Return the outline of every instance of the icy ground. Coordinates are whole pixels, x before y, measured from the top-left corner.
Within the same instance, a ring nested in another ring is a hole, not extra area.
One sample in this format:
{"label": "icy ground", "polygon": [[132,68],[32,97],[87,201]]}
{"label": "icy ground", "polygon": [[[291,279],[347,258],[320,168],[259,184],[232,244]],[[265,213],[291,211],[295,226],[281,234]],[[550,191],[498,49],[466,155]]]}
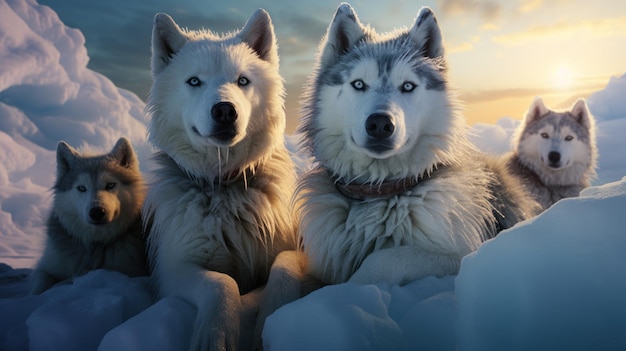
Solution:
{"label": "icy ground", "polygon": [[[595,186],[584,191],[579,198],[563,200],[541,215],[499,235],[464,260],[459,275],[440,278],[429,277],[403,286],[341,284],[324,288],[277,311],[269,318],[263,335],[268,349],[278,350],[602,350],[626,349],[626,231],[623,226],[626,219],[626,122],[626,75],[612,78],[605,88],[587,97],[589,105],[598,122],[599,171]],[[132,93],[116,88],[107,78],[86,68],[88,59],[81,32],[64,26],[53,11],[30,0],[0,0],[0,263],[0,350],[186,350],[196,309],[179,299],[152,300],[146,278],[130,278],[114,272],[96,271],[37,296],[27,296],[27,276],[40,253],[44,222],[50,203],[50,187],[54,178],[56,144],[61,138],[73,145],[107,152],[120,135],[128,136],[137,150],[144,170],[149,166],[142,102]],[[505,117],[495,125],[476,125],[476,143],[489,152],[506,152],[511,133],[519,121]],[[300,154],[294,155],[301,167],[308,167],[309,161]],[[293,150],[294,137],[286,136]]]}

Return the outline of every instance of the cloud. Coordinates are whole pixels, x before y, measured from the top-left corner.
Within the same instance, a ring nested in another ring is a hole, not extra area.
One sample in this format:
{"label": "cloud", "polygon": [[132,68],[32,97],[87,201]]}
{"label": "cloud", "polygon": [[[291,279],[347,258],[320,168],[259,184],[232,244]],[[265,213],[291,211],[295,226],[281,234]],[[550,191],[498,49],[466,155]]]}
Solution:
{"label": "cloud", "polygon": [[571,36],[577,33],[584,33],[596,36],[626,36],[626,16],[622,16],[615,18],[561,21],[546,25],[538,25],[530,27],[525,30],[496,36],[492,38],[493,42],[502,45],[512,46],[524,44],[529,41],[562,35],[566,35]]}
{"label": "cloud", "polygon": [[538,96],[556,94],[560,95],[569,92],[574,96],[578,97],[587,95],[602,88],[605,85],[596,82],[592,83],[590,82],[586,84],[581,84],[575,87],[570,88],[565,91],[554,88],[538,87],[540,88],[512,88],[504,89],[482,90],[461,93],[460,98],[467,103],[475,103],[489,101],[494,101],[504,99]]}
{"label": "cloud", "polygon": [[462,42],[464,43],[456,44],[449,44],[446,48],[446,53],[451,54],[449,53],[465,52],[473,50],[474,47],[472,43],[468,42]]}
{"label": "cloud", "polygon": [[515,97],[522,97],[542,95],[552,92],[554,89],[542,88],[512,88],[506,89],[483,90],[471,92],[465,92],[460,95],[461,99],[467,103],[472,103],[497,100]]}
{"label": "cloud", "polygon": [[498,2],[494,1],[468,0],[439,0],[437,3],[438,8],[440,9],[440,13],[444,16],[452,16],[473,14],[477,14],[484,20],[493,20],[499,17],[501,10],[501,6]]}
{"label": "cloud", "polygon": [[518,9],[518,12],[523,13],[525,13],[533,11],[538,8],[543,4],[543,0],[522,0],[520,5]]}

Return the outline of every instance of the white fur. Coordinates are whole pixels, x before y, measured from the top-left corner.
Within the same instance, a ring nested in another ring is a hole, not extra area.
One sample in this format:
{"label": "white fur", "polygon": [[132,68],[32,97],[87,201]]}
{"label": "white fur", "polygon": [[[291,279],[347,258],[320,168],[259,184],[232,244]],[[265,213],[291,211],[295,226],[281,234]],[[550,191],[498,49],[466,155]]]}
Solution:
{"label": "white fur", "polygon": [[[442,276],[458,273],[462,257],[476,249],[486,239],[534,214],[535,203],[520,190],[521,185],[506,173],[505,167],[479,153],[468,141],[466,126],[446,81],[442,36],[432,11],[427,8],[421,10],[412,28],[379,35],[372,28],[362,25],[349,4],[340,5],[321,44],[317,67],[311,77],[303,98],[303,114],[299,130],[302,136],[302,146],[314,157],[313,167],[302,176],[296,190],[295,202],[304,251],[283,252],[277,257],[265,289],[265,299],[259,315],[267,315],[280,306],[323,285],[346,282],[403,284],[430,275]],[[397,189],[396,184],[405,184],[406,178],[418,179],[416,187],[386,196],[353,199],[337,188],[338,184],[363,184],[368,189]],[[369,132],[371,115],[382,115],[394,126],[386,131],[382,148],[371,140],[381,140]]]}
{"label": "white fur", "polygon": [[33,293],[40,293],[57,283],[86,273],[90,270],[101,268],[115,270],[133,276],[147,274],[144,239],[141,232],[140,211],[145,195],[145,188],[135,153],[129,141],[122,137],[109,154],[92,156],[80,154],[65,142],[60,142],[57,149],[57,178],[54,188],[54,197],[53,206],[47,224],[46,248],[33,274]]}
{"label": "white fur", "polygon": [[[350,280],[365,283],[385,281],[397,285],[429,275],[456,274],[462,257],[476,249],[485,238],[495,235],[489,186],[494,177],[468,140],[464,120],[458,111],[454,96],[447,87],[442,36],[432,11],[426,8],[421,10],[412,28],[381,35],[362,25],[349,4],[341,4],[322,43],[319,65],[311,80],[315,85],[305,95],[305,114],[300,130],[320,166],[303,176],[297,190],[297,204],[301,214],[300,229],[310,272],[325,283],[338,283]],[[380,184],[387,181],[424,176],[415,188],[389,198],[374,198],[361,201],[348,198],[337,191],[335,181]],[[367,147],[368,136],[366,121],[374,113],[388,114],[394,126],[388,149],[380,152]],[[332,71],[334,65],[341,65],[341,82],[320,76]],[[354,52],[363,52],[362,56],[349,63],[343,62]],[[362,90],[356,89],[352,83],[358,80],[369,88]],[[401,90],[406,83],[415,89]],[[413,52],[422,52],[417,58]]]}
{"label": "white fur", "polygon": [[[456,274],[461,257],[477,249],[484,239],[491,213],[488,196],[481,196],[481,192],[487,194],[488,177],[480,174],[480,169],[475,172],[470,168],[459,165],[439,176],[430,180],[401,196],[356,202],[337,193],[333,183],[324,170],[308,173],[301,181],[299,192],[302,219],[300,225],[310,269],[315,276],[327,283],[338,283],[347,281],[372,252],[382,250],[389,253],[389,259],[397,262],[391,271],[380,265],[369,265],[366,273],[360,273],[359,282],[373,283],[383,281],[398,284],[418,279],[426,275],[437,275]],[[404,246],[415,246],[421,251],[445,258],[443,262],[431,263],[422,255],[416,255],[408,260],[404,254],[396,257],[394,250]],[[426,274],[415,274],[416,269]]]}
{"label": "white fur", "polygon": [[[270,17],[264,10],[257,10],[241,31],[222,36],[206,31],[182,31],[168,15],[156,15],[153,33],[153,85],[148,106],[152,118],[149,130],[150,139],[161,151],[154,156],[157,164],[144,209],[150,227],[149,254],[160,296],[176,296],[191,302],[198,310],[190,349],[236,350],[247,329],[240,332],[241,317],[246,304],[243,296],[264,284],[276,255],[285,249],[295,249],[297,245],[295,223],[289,203],[295,184],[294,166],[284,145],[283,84],[279,74],[277,48]],[[212,105],[220,102],[230,102],[237,110],[236,133],[229,141],[211,136],[216,123],[211,116]],[[195,88],[188,84],[189,77],[196,77],[203,83]],[[237,83],[244,76],[250,83],[243,86]]]}
{"label": "white fur", "polygon": [[[591,181],[596,175],[595,170],[596,166],[597,150],[595,138],[595,122],[586,105],[584,99],[577,100],[570,109],[563,111],[552,111],[545,106],[541,98],[535,98],[513,138],[513,152],[509,157],[523,166],[510,166],[523,181],[526,188],[542,205],[544,209],[548,207],[561,198],[576,196],[585,187],[589,186]],[[558,153],[560,159],[556,162],[550,162],[550,153]]]}

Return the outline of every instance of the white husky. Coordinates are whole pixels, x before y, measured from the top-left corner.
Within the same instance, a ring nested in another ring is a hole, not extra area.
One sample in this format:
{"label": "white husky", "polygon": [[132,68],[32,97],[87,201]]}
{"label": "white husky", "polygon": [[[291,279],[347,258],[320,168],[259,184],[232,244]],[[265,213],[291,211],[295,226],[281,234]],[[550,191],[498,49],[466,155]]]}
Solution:
{"label": "white husky", "polygon": [[[432,11],[428,8],[421,9],[412,28],[381,35],[361,24],[351,6],[343,3],[338,9],[322,44],[317,66],[304,97],[304,115],[299,130],[303,138],[303,146],[315,157],[317,167],[301,177],[296,196],[306,262],[295,253],[281,254],[273,271],[267,289],[281,292],[286,297],[307,291],[301,268],[314,278],[328,284],[345,282],[401,284],[430,275],[442,276],[458,273],[462,257],[478,248],[484,240],[495,236],[499,230],[535,214],[537,204],[524,193],[518,181],[506,172],[504,164],[480,155],[467,139],[467,129],[448,87],[442,35]],[[294,286],[294,293],[288,294],[283,286]]]}
{"label": "white husky", "polygon": [[57,145],[57,178],[53,188],[54,194],[53,207],[47,222],[47,233],[45,250],[33,274],[33,283],[32,292],[37,294],[46,290],[56,283],[84,274],[91,270],[102,268],[118,271],[131,276],[148,275],[145,241],[142,233],[140,211],[145,195],[144,181],[139,169],[139,163],[129,140],[121,137],[109,154],[90,156],[81,154],[63,141]]}
{"label": "white husky", "polygon": [[513,139],[513,151],[509,156],[508,166],[511,171],[522,180],[525,187],[545,209],[563,198],[578,196],[581,190],[589,186],[591,181],[596,175],[595,169],[596,165],[597,151],[595,136],[595,121],[587,107],[584,99],[578,99],[568,111],[553,111],[546,108],[541,98],[536,98],[532,103],[521,124],[516,130]]}
{"label": "white husky", "polygon": [[160,151],[153,156],[157,164],[145,203],[144,212],[149,233],[149,255],[160,296],[176,296],[191,302],[198,310],[190,349],[238,350],[242,301],[240,296],[264,284],[276,255],[283,250],[297,247],[295,223],[289,203],[295,186],[295,169],[284,143],[285,118],[283,81],[279,73],[277,46],[270,17],[264,10],[257,10],[239,32],[219,36],[209,31],[184,31],[166,14],[155,15],[152,40],[152,66],[153,84],[147,109],[150,115],[149,138]]}

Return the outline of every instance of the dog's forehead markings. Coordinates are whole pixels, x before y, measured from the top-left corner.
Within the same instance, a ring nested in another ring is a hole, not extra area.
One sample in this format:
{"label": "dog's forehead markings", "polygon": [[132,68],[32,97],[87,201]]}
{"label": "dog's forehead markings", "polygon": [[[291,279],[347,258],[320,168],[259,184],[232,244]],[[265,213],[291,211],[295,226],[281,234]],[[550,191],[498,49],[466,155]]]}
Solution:
{"label": "dog's forehead markings", "polygon": [[73,186],[76,187],[81,185],[86,187],[88,191],[93,188],[92,184],[96,184],[97,179],[95,178],[97,174],[92,174],[89,172],[85,171],[77,174],[73,182]]}
{"label": "dog's forehead markings", "polygon": [[388,76],[395,72],[401,72],[401,76],[409,73],[404,71],[405,69],[411,70],[414,75],[421,78],[425,83],[425,89],[430,90],[443,91],[446,87],[446,82],[444,77],[439,71],[440,59],[426,59],[416,50],[414,45],[408,40],[403,40],[398,44],[394,44],[387,42],[377,43],[376,46],[372,46],[367,54],[376,59],[379,69],[379,73],[381,77]]}
{"label": "dog's forehead markings", "polygon": [[549,124],[543,124],[545,125],[540,125],[540,127],[538,130],[542,132],[554,133],[559,131],[559,129],[557,125]]}
{"label": "dog's forehead markings", "polygon": [[118,177],[112,172],[104,171],[105,172],[101,172],[98,174],[98,178],[100,182],[109,182],[116,181]]}
{"label": "dog's forehead markings", "polygon": [[77,183],[78,182],[83,183],[90,180],[89,174],[86,172],[82,172],[78,174],[75,179]]}
{"label": "dog's forehead markings", "polygon": [[575,134],[574,130],[569,126],[568,125],[564,125],[559,128],[559,132],[561,137],[566,137],[567,135],[571,135]]}

